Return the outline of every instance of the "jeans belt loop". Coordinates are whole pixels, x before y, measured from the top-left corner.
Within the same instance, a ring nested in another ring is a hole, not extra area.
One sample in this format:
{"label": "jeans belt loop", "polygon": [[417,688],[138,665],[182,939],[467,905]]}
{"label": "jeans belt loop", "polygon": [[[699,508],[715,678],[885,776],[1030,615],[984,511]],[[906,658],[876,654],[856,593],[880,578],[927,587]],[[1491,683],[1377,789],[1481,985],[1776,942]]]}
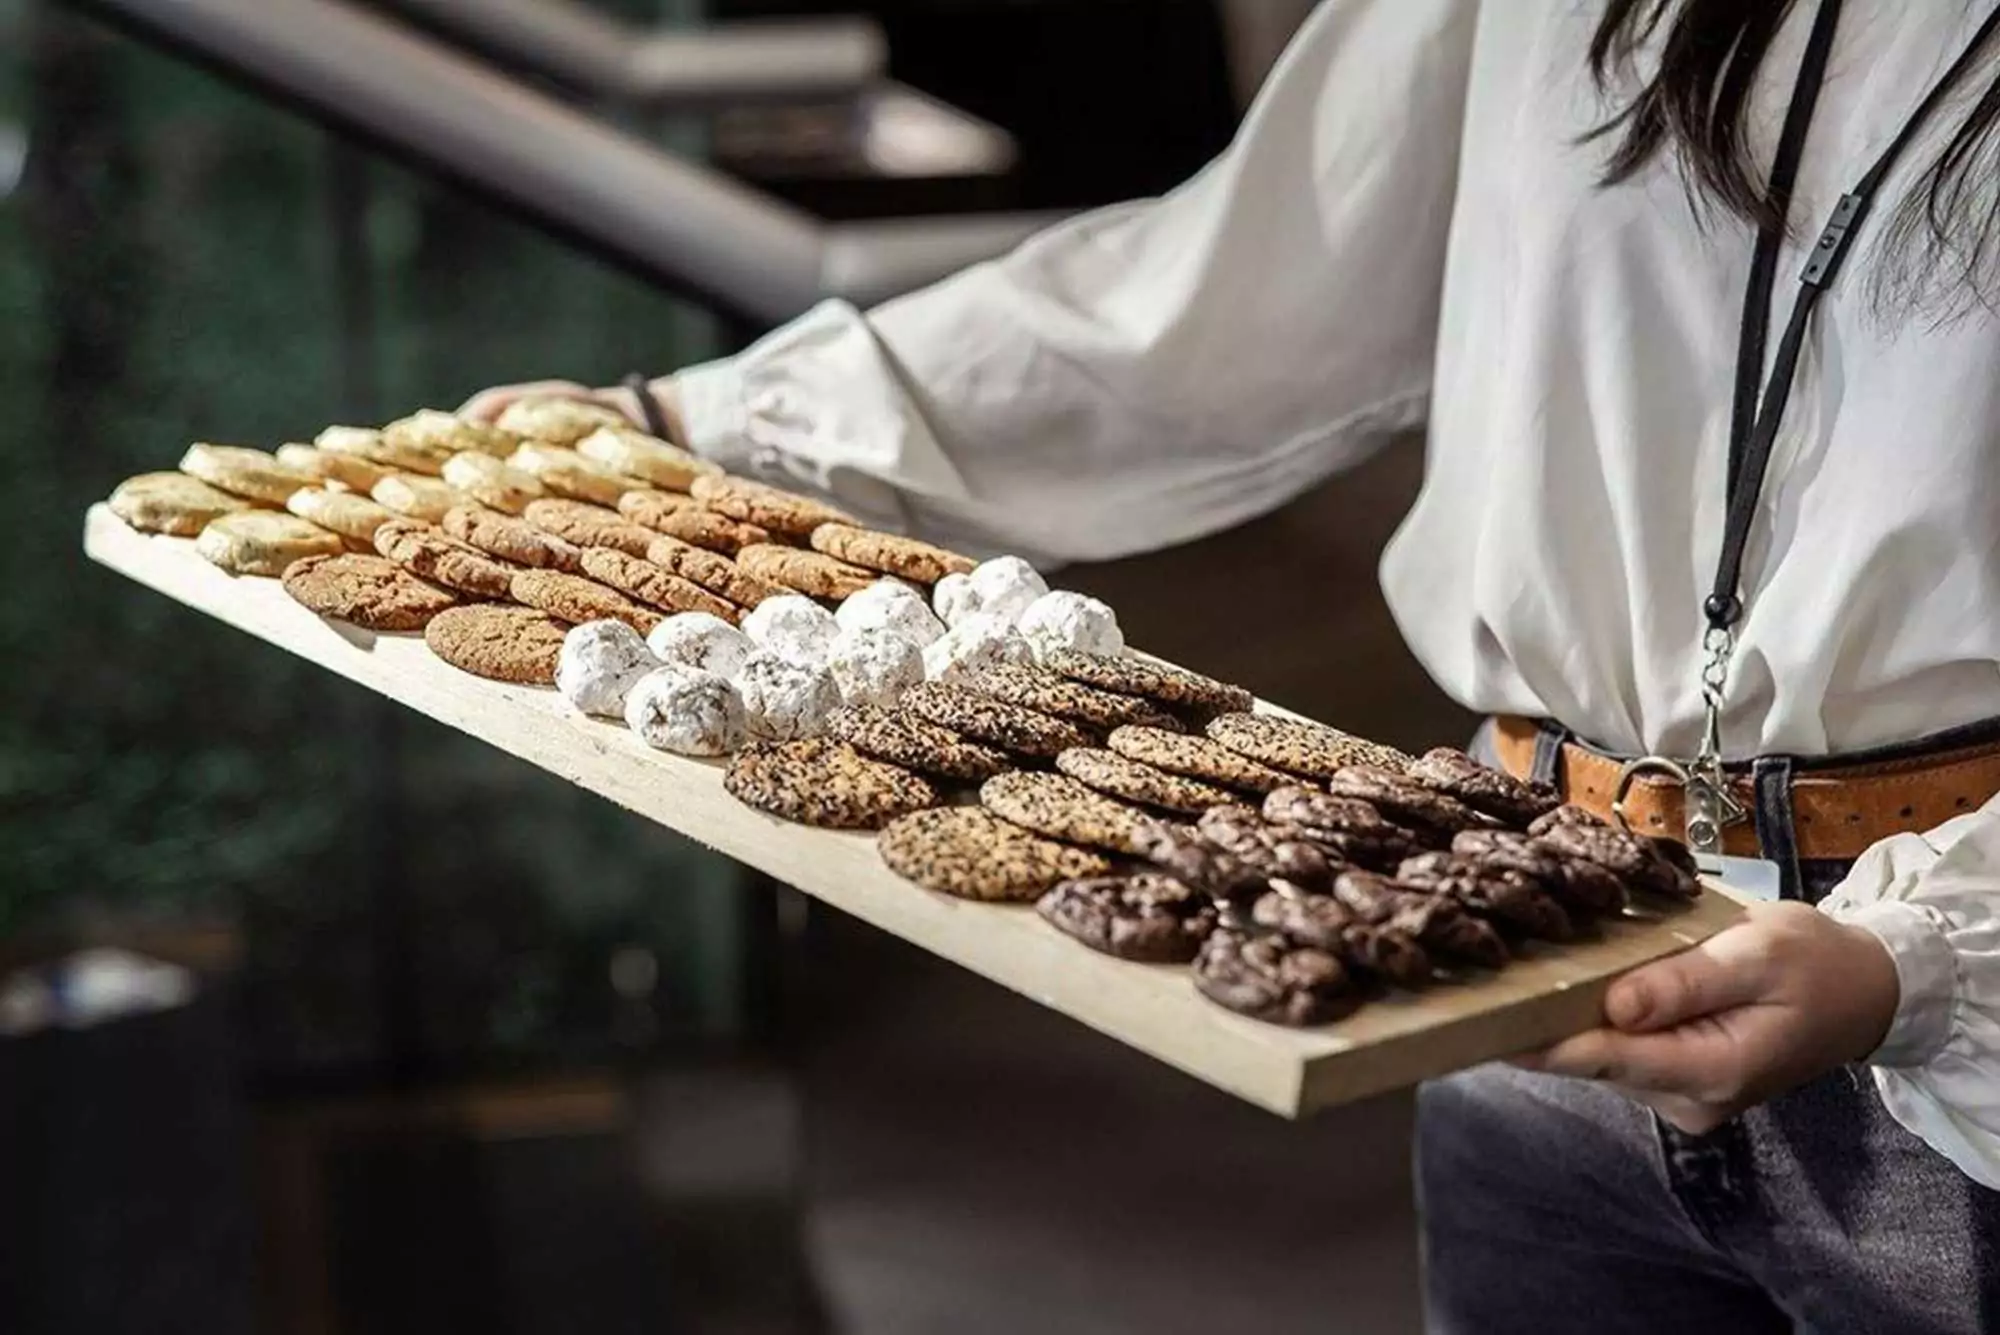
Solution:
{"label": "jeans belt loop", "polygon": [[1757,758],[1752,764],[1753,810],[1761,855],[1779,865],[1782,895],[1786,899],[1802,898],[1802,881],[1792,798],[1793,757],[1780,755]]}

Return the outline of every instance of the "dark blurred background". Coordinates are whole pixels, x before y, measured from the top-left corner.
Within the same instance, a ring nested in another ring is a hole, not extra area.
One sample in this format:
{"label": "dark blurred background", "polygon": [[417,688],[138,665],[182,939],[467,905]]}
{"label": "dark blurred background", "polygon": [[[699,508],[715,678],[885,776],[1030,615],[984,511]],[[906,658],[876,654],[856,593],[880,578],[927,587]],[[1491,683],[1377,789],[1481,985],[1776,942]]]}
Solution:
{"label": "dark blurred background", "polygon": [[[1405,1098],[1287,1125],[771,885],[663,830],[88,564],[77,545],[83,510],[128,474],[165,467],[196,437],[272,446],[336,421],[378,421],[506,381],[560,375],[596,383],[728,352],[769,322],[680,297],[640,265],[516,217],[469,184],[351,138],[108,7],[0,0],[0,659],[0,1269],[0,1331],[135,1331],[1168,1332],[1415,1329]],[[643,32],[774,17],[865,15],[877,23],[893,88],[918,91],[940,129],[897,156],[894,117],[874,94],[685,110],[601,95],[418,4],[378,6],[411,32],[817,217],[836,220],[1076,209],[1169,189],[1225,145],[1248,94],[1309,4],[1275,0],[892,0],[872,5],[744,0],[593,0],[594,14]],[[1305,711],[1407,745],[1457,737],[1466,727],[1409,662],[1374,588],[1374,557],[1415,486],[1418,450],[1406,443],[1271,519],[1196,546],[1063,576],[1116,604],[1134,641]]]}

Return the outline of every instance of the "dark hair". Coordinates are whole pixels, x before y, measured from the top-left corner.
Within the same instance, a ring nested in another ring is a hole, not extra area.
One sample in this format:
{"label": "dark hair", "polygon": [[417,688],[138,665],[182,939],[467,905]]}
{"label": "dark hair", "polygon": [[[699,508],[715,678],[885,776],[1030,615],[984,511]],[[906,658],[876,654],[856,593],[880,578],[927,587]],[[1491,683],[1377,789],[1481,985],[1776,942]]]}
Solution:
{"label": "dark hair", "polygon": [[[1601,180],[1608,185],[1628,180],[1664,153],[1672,154],[1698,210],[1712,204],[1757,226],[1783,221],[1764,181],[1765,165],[1753,160],[1746,133],[1746,117],[1758,70],[1795,0],[1608,0],[1588,50],[1591,73],[1601,91],[1635,82],[1636,54],[1659,38],[1658,67],[1589,138],[1616,138]],[[1940,318],[1963,314],[1974,305],[1995,306],[2000,290],[2000,75],[1988,76],[1982,87],[1979,66],[1945,106],[1962,106],[1976,91],[1976,98],[1883,226],[1870,250],[1870,290],[1879,312],[1920,310]],[[1924,89],[1909,89],[1912,109]]]}

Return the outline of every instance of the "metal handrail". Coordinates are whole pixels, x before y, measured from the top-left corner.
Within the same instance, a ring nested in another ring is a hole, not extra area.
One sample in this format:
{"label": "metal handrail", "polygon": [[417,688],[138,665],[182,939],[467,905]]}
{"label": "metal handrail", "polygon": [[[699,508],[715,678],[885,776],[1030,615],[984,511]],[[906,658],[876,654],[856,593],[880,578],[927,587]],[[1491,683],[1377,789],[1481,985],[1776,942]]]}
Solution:
{"label": "metal handrail", "polygon": [[988,215],[835,226],[525,87],[399,24],[336,0],[75,0],[95,12],[435,175],[439,175],[620,266],[734,316],[765,324],[782,322],[829,296],[865,305],[913,289],[1006,249],[1050,221],[1047,215]]}

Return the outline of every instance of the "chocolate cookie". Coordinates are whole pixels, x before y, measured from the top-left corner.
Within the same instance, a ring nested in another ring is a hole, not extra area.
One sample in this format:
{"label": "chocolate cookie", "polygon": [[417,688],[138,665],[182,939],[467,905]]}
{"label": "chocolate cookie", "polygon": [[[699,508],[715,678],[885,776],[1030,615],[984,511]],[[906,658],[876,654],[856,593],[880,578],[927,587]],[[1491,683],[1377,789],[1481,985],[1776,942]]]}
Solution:
{"label": "chocolate cookie", "polygon": [[624,621],[642,634],[648,634],[663,618],[658,613],[640,606],[615,590],[587,578],[546,570],[524,570],[513,573],[509,587],[513,600],[574,625],[603,618]]}
{"label": "chocolate cookie", "polygon": [[1149,963],[1186,963],[1195,957],[1203,940],[1215,929],[1218,915],[1210,900],[1169,876],[1153,871],[1124,875],[1064,881],[1037,900],[1037,912],[1058,929],[1098,951],[1118,958]]}
{"label": "chocolate cookie", "polygon": [[804,541],[822,524],[855,524],[854,519],[840,510],[813,499],[750,480],[718,474],[692,479],[688,491],[711,511],[737,521],[754,525],[776,534]]}
{"label": "chocolate cookie", "polygon": [[1458,831],[1485,827],[1486,819],[1451,797],[1386,770],[1364,766],[1351,766],[1336,773],[1325,782],[1331,795],[1366,801],[1396,822],[1413,829],[1420,835],[1435,833],[1444,844]]}
{"label": "chocolate cookie", "polygon": [[1483,866],[1470,859],[1447,852],[1427,852],[1406,860],[1397,870],[1395,880],[1407,889],[1448,897],[1475,912],[1538,938],[1553,941],[1569,941],[1577,935],[1574,923],[1562,906],[1531,878],[1503,868]]}
{"label": "chocolate cookie", "polygon": [[936,805],[939,798],[931,785],[919,776],[896,765],[868,758],[844,743],[820,738],[753,744],[737,754],[725,773],[725,788],[741,802],[780,818],[823,828],[878,829],[901,816]]}
{"label": "chocolate cookie", "polygon": [[1175,733],[1143,726],[1125,725],[1111,731],[1106,746],[1118,754],[1179,774],[1234,788],[1264,793],[1293,784],[1296,780],[1206,738]]}
{"label": "chocolate cookie", "polygon": [[374,555],[344,554],[306,557],[289,565],[282,578],[283,587],[296,601],[317,614],[383,633],[422,630],[434,616],[458,603],[453,594],[425,582],[388,560]]}
{"label": "chocolate cookie", "polygon": [[197,536],[207,524],[223,515],[251,509],[250,503],[187,475],[175,472],[142,474],[123,481],[110,496],[108,504],[113,513],[135,530],[187,537]]}
{"label": "chocolate cookie", "polygon": [[1237,798],[1223,789],[1121,756],[1114,752],[1091,748],[1077,748],[1063,751],[1055,759],[1056,768],[1064,774],[1111,796],[1173,812],[1198,815],[1211,807],[1232,804]]}
{"label": "chocolate cookie", "polygon": [[1528,830],[1529,835],[1540,836],[1557,827],[1571,825],[1587,828],[1610,828],[1610,823],[1584,808],[1576,806],[1560,806],[1529,823]]}
{"label": "chocolate cookie", "polygon": [[617,513],[602,506],[571,499],[551,497],[528,503],[522,515],[531,525],[582,548],[607,547],[643,559],[655,535],[650,530],[621,518]]}
{"label": "chocolate cookie", "polygon": [[768,599],[789,594],[791,590],[744,571],[731,558],[664,534],[655,537],[647,548],[646,559],[744,608],[753,608]]}
{"label": "chocolate cookie", "polygon": [[1265,889],[1269,880],[1260,870],[1201,835],[1195,828],[1162,822],[1146,827],[1141,833],[1141,855],[1186,884],[1219,900],[1255,895]]}
{"label": "chocolate cookie", "polygon": [[1333,896],[1365,923],[1399,931],[1417,941],[1437,958],[1490,969],[1501,968],[1511,956],[1503,937],[1488,923],[1466,911],[1459,903],[1448,897],[1414,892],[1379,874],[1351,868],[1335,876]]}
{"label": "chocolate cookie", "polygon": [[969,573],[977,564],[970,558],[915,539],[873,531],[839,523],[824,523],[811,530],[808,544],[815,550],[853,565],[931,585],[950,573]]}
{"label": "chocolate cookie", "polygon": [[1044,772],[1012,771],[989,778],[980,789],[980,804],[1000,817],[1034,833],[1076,844],[1130,854],[1139,854],[1147,844],[1142,831],[1154,822],[1144,812],[1101,794],[1068,777]]}
{"label": "chocolate cookie", "polygon": [[993,697],[1095,729],[1106,730],[1126,725],[1141,725],[1172,732],[1182,732],[1180,723],[1164,710],[1142,698],[1114,693],[1079,683],[1047,669],[1024,664],[1000,663],[974,672],[966,684]]}
{"label": "chocolate cookie", "polygon": [[900,707],[920,718],[980,742],[1022,755],[1049,760],[1068,748],[1088,745],[1088,738],[1069,723],[1038,712],[1002,702],[965,687],[939,682],[923,682],[904,692]]}
{"label": "chocolate cookie", "polygon": [[1133,656],[1108,656],[1058,648],[1047,656],[1043,665],[1064,676],[1101,689],[1148,698],[1161,703],[1211,711],[1244,711],[1250,708],[1255,698],[1245,689],[1176,666]]}
{"label": "chocolate cookie", "polygon": [[883,861],[896,874],[925,888],[964,898],[1000,902],[1031,902],[1061,881],[1106,875],[1112,869],[1109,861],[1096,853],[1034,835],[978,807],[942,807],[903,817],[885,828],[876,843]]}
{"label": "chocolate cookie", "polygon": [[1204,997],[1225,1008],[1264,1021],[1294,1026],[1308,1026],[1331,1022],[1355,1011],[1362,1000],[1357,984],[1336,956],[1318,948],[1294,944],[1280,934],[1250,934],[1225,927],[1212,933],[1201,946],[1193,967],[1194,984]]}
{"label": "chocolate cookie", "polygon": [[567,540],[539,528],[522,518],[496,513],[482,506],[456,506],[444,514],[441,526],[448,535],[494,557],[525,567],[579,573],[582,568],[582,549]]}
{"label": "chocolate cookie", "polygon": [[1401,751],[1310,721],[1268,714],[1232,713],[1213,718],[1206,726],[1207,736],[1246,757],[1289,773],[1324,779],[1351,765],[1369,765],[1399,773],[1411,760]]}
{"label": "chocolate cookie", "polygon": [[1464,752],[1448,748],[1434,748],[1406,768],[1407,777],[1513,826],[1524,826],[1560,807],[1560,794],[1551,785],[1523,782],[1504,772],[1481,765]]}
{"label": "chocolate cookie", "polygon": [[1330,883],[1337,864],[1320,845],[1310,840],[1301,828],[1270,824],[1250,808],[1232,805],[1211,808],[1201,816],[1196,828],[1202,836],[1232,854],[1266,878],[1285,881],[1310,889],[1322,889]]}
{"label": "chocolate cookie", "polygon": [[825,719],[826,734],[866,754],[925,773],[951,779],[982,781],[1009,769],[1013,763],[1006,753],[965,740],[952,732],[911,715],[863,704],[843,706]]}
{"label": "chocolate cookie", "polygon": [[[378,553],[427,581],[479,598],[504,599],[509,598],[511,582],[517,568],[496,560],[430,526],[406,520],[391,520],[377,528],[373,542]],[[565,617],[575,622],[589,618]]]}
{"label": "chocolate cookie", "polygon": [[1276,888],[1260,897],[1251,908],[1253,922],[1284,935],[1295,943],[1316,947],[1334,954],[1353,971],[1365,977],[1372,976],[1403,987],[1418,988],[1432,980],[1432,963],[1421,945],[1408,933],[1385,925],[1368,924],[1333,895]]}
{"label": "chocolate cookie", "polygon": [[1569,859],[1595,864],[1618,876],[1631,889],[1682,900],[1696,899],[1701,891],[1692,858],[1679,843],[1627,833],[1605,823],[1589,824],[1571,820],[1546,826],[1534,840],[1539,847]]}
{"label": "chocolate cookie", "polygon": [[760,543],[743,547],[736,552],[735,559],[740,569],[763,580],[815,597],[839,600],[866,588],[877,579],[875,573],[818,552],[768,543]]}
{"label": "chocolate cookie", "polygon": [[500,681],[553,686],[567,625],[534,609],[497,604],[475,604],[448,609],[435,615],[425,627],[425,644],[443,661],[465,672]]}
{"label": "chocolate cookie", "polygon": [[1572,913],[1588,916],[1615,915],[1625,907],[1625,891],[1619,879],[1604,868],[1584,860],[1560,856],[1529,835],[1513,831],[1463,831],[1454,838],[1451,851],[1489,866],[1509,869],[1530,877]]}
{"label": "chocolate cookie", "polygon": [[633,598],[669,612],[703,612],[734,624],[740,620],[743,610],[731,603],[649,561],[631,556],[613,548],[594,547],[583,550],[582,568],[586,575]]}

